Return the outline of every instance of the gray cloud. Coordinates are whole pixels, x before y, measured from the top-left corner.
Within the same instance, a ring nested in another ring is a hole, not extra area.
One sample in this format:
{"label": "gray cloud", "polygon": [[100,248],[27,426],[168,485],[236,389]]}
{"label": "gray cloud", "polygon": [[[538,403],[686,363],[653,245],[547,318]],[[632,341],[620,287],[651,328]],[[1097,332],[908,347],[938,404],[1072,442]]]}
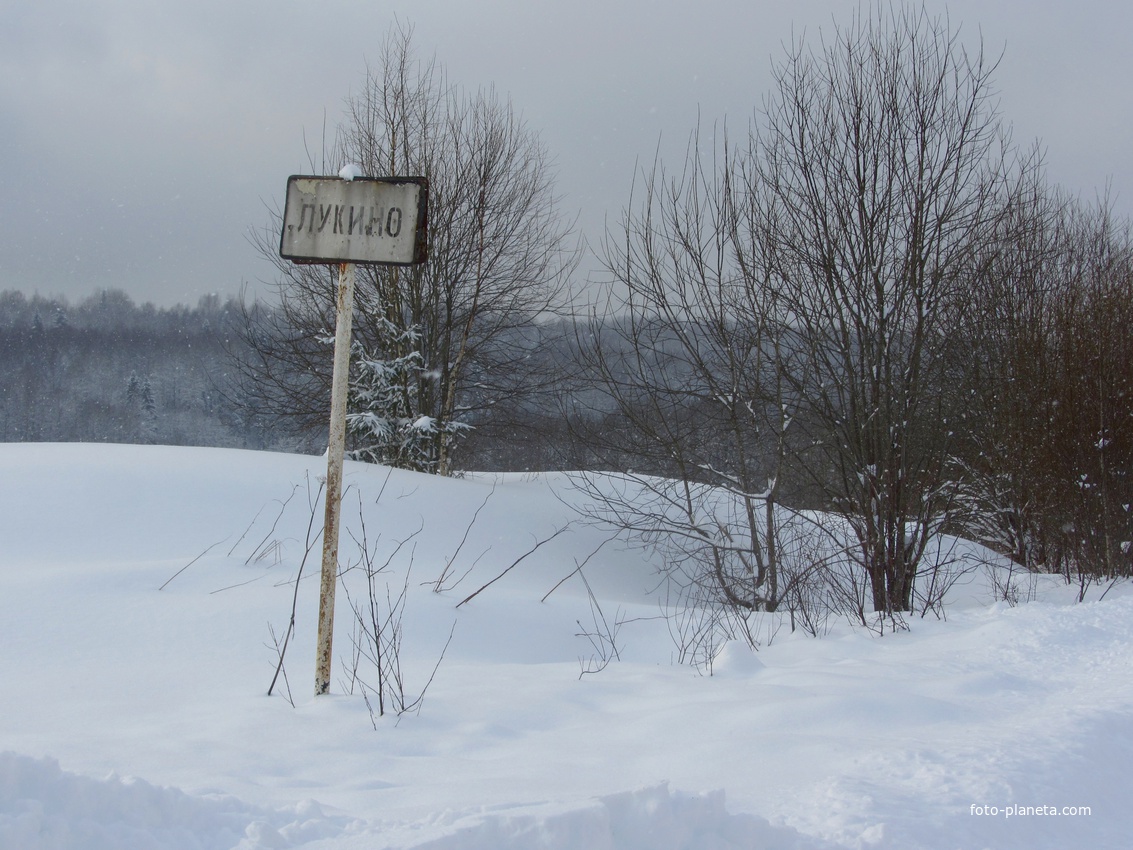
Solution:
{"label": "gray cloud", "polygon": [[[192,302],[207,291],[230,293],[271,273],[245,237],[268,221],[265,207],[281,200],[288,174],[310,170],[305,143],[317,156],[325,119],[332,134],[342,100],[358,82],[395,16],[414,25],[419,50],[437,55],[455,81],[469,88],[492,85],[511,98],[557,159],[564,202],[593,242],[626,202],[636,162],[651,161],[656,150],[679,157],[698,118],[707,128],[724,119],[741,131],[770,86],[770,65],[795,32],[813,34],[856,9],[857,3],[817,0],[789,3],[712,0],[703,3],[495,0],[474,4],[428,0],[374,4],[291,0],[181,3],[170,0],[49,0],[33,4],[7,4],[0,29],[0,151],[3,155],[5,203],[0,206],[0,287],[80,298],[100,287],[118,287],[139,301]],[[1133,15],[1125,3],[1084,0],[1071,6],[1052,0],[990,4],[967,0],[947,6],[970,44],[982,35],[991,53],[1007,48],[999,74],[1003,111],[1021,141],[1042,137],[1052,178],[1089,197],[1111,179],[1123,215],[1133,208],[1133,92],[1133,61],[1126,46]]]}

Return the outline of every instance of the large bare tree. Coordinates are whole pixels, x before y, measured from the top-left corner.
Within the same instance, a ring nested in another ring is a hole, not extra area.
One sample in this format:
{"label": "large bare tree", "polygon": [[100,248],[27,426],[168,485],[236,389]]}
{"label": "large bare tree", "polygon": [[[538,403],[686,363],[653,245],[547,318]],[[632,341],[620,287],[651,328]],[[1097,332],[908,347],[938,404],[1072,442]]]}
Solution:
{"label": "large bare tree", "polygon": [[[358,268],[354,328],[355,361],[350,412],[352,447],[367,458],[445,474],[450,471],[455,440],[466,426],[490,426],[494,412],[543,382],[525,370],[526,333],[536,319],[557,309],[577,252],[570,241],[571,223],[560,214],[551,160],[541,140],[509,103],[490,89],[468,92],[451,83],[436,61],[420,61],[413,50],[411,30],[395,26],[384,42],[376,65],[368,69],[358,92],[348,97],[327,171],[355,162],[370,176],[425,176],[429,181],[429,256],[425,265]],[[316,431],[324,422],[330,379],[327,339],[333,326],[334,280],[329,269],[277,262],[274,232],[269,228],[259,243],[263,253],[278,263],[279,308],[247,327],[254,354],[245,364],[254,402]]]}
{"label": "large bare tree", "polygon": [[820,475],[831,503],[852,530],[854,556],[868,576],[876,611],[909,611],[927,547],[949,513],[951,490],[946,471],[954,422],[946,354],[949,341],[958,331],[964,290],[972,285],[981,243],[1001,213],[1016,163],[994,102],[991,77],[995,67],[978,44],[970,52],[946,19],[932,18],[922,7],[863,9],[814,48],[799,41],[775,71],[776,85],[755,138],[747,179],[762,207],[761,231],[772,248],[776,300],[795,327],[807,367],[797,396],[805,402],[801,420],[810,430],[814,455],[806,467]]}
{"label": "large bare tree", "polygon": [[[960,309],[983,255],[979,247],[995,227],[1028,159],[1015,156],[992,99],[992,71],[980,44],[970,53],[949,23],[917,9],[862,10],[816,43],[799,40],[775,68],[775,84],[741,151],[721,140],[704,153],[696,139],[682,173],[672,177],[659,168],[643,177],[644,191],[605,250],[620,321],[607,323],[593,359],[611,397],[634,424],[640,457],[653,459],[651,470],[684,483],[663,493],[664,517],[684,515],[682,535],[710,566],[706,573],[727,601],[762,607],[778,606],[785,588],[774,511],[789,469],[796,495],[835,513],[825,551],[842,546],[867,592],[857,605],[890,614],[911,609],[918,574],[940,565],[929,544],[949,519],[954,488],[948,470],[956,405],[947,354],[966,314]],[[727,523],[690,497],[706,485],[731,494],[727,503],[738,506]]]}

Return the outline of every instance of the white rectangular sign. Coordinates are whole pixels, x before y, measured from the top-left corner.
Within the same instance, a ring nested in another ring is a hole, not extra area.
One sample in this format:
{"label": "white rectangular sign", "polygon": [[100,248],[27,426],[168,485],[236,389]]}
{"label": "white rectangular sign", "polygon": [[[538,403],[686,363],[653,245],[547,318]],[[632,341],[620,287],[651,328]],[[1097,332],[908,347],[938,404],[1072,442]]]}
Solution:
{"label": "white rectangular sign", "polygon": [[300,262],[367,263],[405,265],[424,262],[427,250],[427,181],[423,178],[356,178],[349,180],[332,177],[291,176],[288,180],[280,247],[280,257]]}

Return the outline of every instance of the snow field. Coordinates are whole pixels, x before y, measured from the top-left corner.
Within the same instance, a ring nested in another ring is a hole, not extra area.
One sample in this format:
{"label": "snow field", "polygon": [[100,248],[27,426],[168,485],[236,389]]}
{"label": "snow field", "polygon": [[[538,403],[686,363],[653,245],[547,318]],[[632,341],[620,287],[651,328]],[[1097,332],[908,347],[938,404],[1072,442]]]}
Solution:
{"label": "snow field", "polygon": [[[944,620],[912,619],[909,631],[879,639],[841,623],[820,641],[791,634],[768,618],[759,654],[734,641],[721,649],[711,675],[673,663],[675,646],[660,612],[650,554],[613,540],[601,528],[575,527],[549,540],[574,517],[562,498],[564,476],[477,476],[450,481],[348,463],[343,561],[363,534],[377,564],[394,555],[378,586],[405,593],[403,659],[408,693],[414,697],[445,651],[419,713],[372,719],[359,691],[349,695],[351,597],[365,598],[361,569],[348,571],[338,595],[333,695],[315,700],[312,690],[318,548],[306,564],[286,667],[294,703],[265,695],[276,661],[268,629],[285,630],[323,459],[278,454],[152,447],[19,444],[0,446],[0,680],[0,848],[564,848],[788,848],[1125,847],[1133,830],[1128,765],[1133,754],[1133,595],[1118,586],[1101,601],[1072,604],[1072,589],[1044,581],[1030,605],[997,604],[976,572]],[[574,570],[582,562],[605,619],[618,622],[619,662],[580,677],[595,650],[583,634],[597,628],[594,608]],[[1089,807],[1090,814],[1049,817],[972,814],[1012,806]],[[471,601],[457,605],[542,541],[548,540]],[[431,585],[453,563],[440,593]]]}

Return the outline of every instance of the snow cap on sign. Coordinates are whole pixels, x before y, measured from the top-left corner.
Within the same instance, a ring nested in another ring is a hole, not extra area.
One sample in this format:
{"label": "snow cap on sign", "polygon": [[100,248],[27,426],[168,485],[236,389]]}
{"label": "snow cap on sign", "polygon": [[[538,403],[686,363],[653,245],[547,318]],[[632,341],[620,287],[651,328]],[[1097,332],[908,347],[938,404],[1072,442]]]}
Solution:
{"label": "snow cap on sign", "polygon": [[344,166],[339,172],[338,176],[346,181],[351,181],[357,177],[363,176],[363,172],[362,167],[354,163],[351,163]]}

